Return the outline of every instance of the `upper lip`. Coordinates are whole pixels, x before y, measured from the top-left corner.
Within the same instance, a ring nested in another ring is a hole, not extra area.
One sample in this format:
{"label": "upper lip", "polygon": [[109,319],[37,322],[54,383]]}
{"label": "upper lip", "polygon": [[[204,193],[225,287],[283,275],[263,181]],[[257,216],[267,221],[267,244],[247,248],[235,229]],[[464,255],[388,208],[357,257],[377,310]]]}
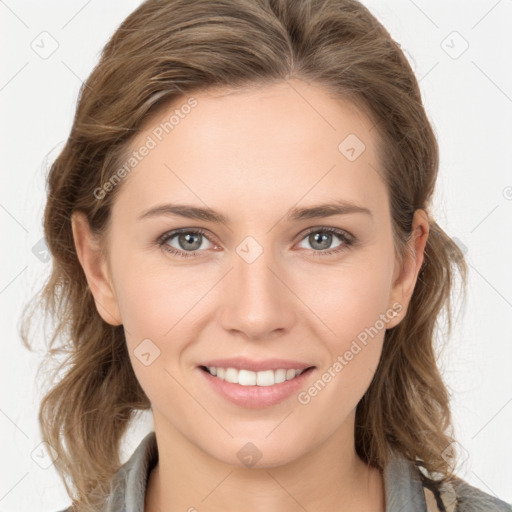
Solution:
{"label": "upper lip", "polygon": [[236,358],[232,358],[209,360],[200,364],[199,366],[222,368],[234,368],[239,370],[244,369],[256,372],[268,370],[287,369],[304,369],[315,366],[311,364],[292,360],[276,359],[257,360],[246,357],[238,357]]}

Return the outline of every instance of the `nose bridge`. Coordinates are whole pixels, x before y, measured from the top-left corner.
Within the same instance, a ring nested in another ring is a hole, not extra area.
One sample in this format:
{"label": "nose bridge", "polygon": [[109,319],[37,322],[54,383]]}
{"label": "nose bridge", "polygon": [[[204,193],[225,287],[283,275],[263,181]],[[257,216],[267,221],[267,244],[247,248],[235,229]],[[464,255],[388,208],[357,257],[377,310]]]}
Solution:
{"label": "nose bridge", "polygon": [[[252,236],[248,236],[237,246],[235,258],[233,263],[234,267],[227,281],[226,299],[222,319],[225,329],[244,332],[248,338],[264,338],[276,330],[288,328],[293,316],[290,293],[282,282],[287,280],[283,270],[278,260],[274,257],[275,252],[271,246],[265,246]],[[266,241],[271,239],[267,236]]]}

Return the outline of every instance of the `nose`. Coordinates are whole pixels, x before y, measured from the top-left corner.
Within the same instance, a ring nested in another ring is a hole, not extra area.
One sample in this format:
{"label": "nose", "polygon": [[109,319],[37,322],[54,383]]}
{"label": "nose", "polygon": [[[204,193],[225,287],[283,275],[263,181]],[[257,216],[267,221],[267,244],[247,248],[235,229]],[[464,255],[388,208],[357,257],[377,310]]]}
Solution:
{"label": "nose", "polygon": [[232,270],[224,280],[222,293],[224,298],[220,318],[223,329],[251,340],[263,340],[282,335],[291,330],[297,319],[299,301],[294,294],[287,282],[289,278],[285,269],[273,255],[273,251],[265,249],[258,255],[261,250],[254,242],[241,248],[235,256]]}

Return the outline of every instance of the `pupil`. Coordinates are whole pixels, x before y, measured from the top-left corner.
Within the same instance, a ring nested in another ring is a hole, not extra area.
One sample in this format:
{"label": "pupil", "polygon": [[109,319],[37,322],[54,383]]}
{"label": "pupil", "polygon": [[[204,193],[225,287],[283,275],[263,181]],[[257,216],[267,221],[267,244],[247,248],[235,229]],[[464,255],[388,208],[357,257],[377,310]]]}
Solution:
{"label": "pupil", "polygon": [[[185,244],[181,245],[190,250],[195,250],[199,248],[201,244],[199,243],[198,242],[199,236],[194,235],[189,233],[185,234],[180,235],[180,245],[184,240]],[[196,239],[195,243],[195,247],[194,244],[194,238]],[[192,241],[192,245],[191,247],[191,243]]]}
{"label": "pupil", "polygon": [[[327,249],[330,245],[332,234],[325,233],[323,234],[316,233],[313,236],[314,243],[312,243],[313,248],[315,243],[319,243],[321,245],[320,249]],[[318,241],[319,237],[321,240],[323,237],[323,242],[322,240]]]}

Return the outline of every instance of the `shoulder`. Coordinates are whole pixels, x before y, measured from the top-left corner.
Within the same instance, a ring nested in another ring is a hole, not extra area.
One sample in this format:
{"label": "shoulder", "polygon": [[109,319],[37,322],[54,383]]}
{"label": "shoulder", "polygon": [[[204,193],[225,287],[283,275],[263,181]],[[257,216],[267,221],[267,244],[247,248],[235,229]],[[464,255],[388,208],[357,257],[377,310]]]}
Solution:
{"label": "shoulder", "polygon": [[456,475],[452,475],[447,481],[442,482],[439,474],[430,474],[419,459],[414,462],[405,457],[400,453],[394,450],[384,470],[384,476],[386,499],[386,511],[401,510],[411,512],[512,512],[512,505],[475,487]]}
{"label": "shoulder", "polygon": [[512,512],[512,505],[477,488],[469,484],[465,481],[457,477],[452,484],[456,493],[458,505],[457,512],[488,512],[492,511],[501,512]]}
{"label": "shoulder", "polygon": [[[158,461],[158,452],[155,433],[153,430],[143,438],[128,460],[122,465],[112,479],[110,485],[110,494],[106,497],[104,505],[100,512],[116,512],[128,510],[132,511],[140,511],[144,510],[144,503],[147,483],[149,474]],[[71,507],[57,512],[74,512],[73,507]]]}
{"label": "shoulder", "polygon": [[424,496],[427,508],[427,512],[512,512],[512,505],[479,489],[471,485],[461,478],[454,476],[450,481],[439,484],[425,478],[421,471]]}

